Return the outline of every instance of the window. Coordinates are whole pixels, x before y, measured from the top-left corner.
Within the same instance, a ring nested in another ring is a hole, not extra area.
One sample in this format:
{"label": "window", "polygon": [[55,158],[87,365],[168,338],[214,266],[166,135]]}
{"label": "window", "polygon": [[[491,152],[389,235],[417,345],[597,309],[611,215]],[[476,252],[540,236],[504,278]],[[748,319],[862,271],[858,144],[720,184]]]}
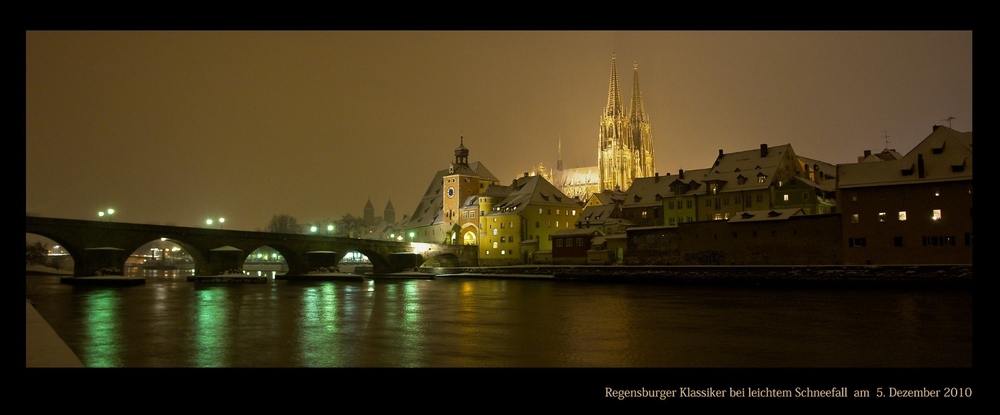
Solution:
{"label": "window", "polygon": [[712,203],[711,204],[711,199],[706,199],[706,205],[707,207],[711,207]]}
{"label": "window", "polygon": [[670,201],[672,202],[668,202],[668,209],[674,209],[674,202]]}
{"label": "window", "polygon": [[670,219],[669,217],[669,225],[675,225],[675,218],[671,217]]}
{"label": "window", "polygon": [[766,176],[764,175],[759,175],[758,178],[758,183],[762,184],[765,183]]}
{"label": "window", "polygon": [[901,221],[906,221],[906,211],[899,211],[898,214],[898,220]]}
{"label": "window", "polygon": [[560,239],[556,239],[556,247],[563,247],[563,239],[559,238]]}
{"label": "window", "polygon": [[560,210],[558,209],[556,209],[556,215],[559,215],[560,214]]}
{"label": "window", "polygon": [[858,199],[857,193],[852,193],[851,198],[851,200],[856,202]]}
{"label": "window", "polygon": [[575,209],[572,210],[572,215],[575,216],[577,215],[577,213]]}
{"label": "window", "polygon": [[566,241],[566,247],[572,247],[573,245],[573,239],[571,238],[567,238]]}
{"label": "window", "polygon": [[790,198],[791,197],[787,194],[786,194],[784,195],[783,196],[783,201],[788,202]]}
{"label": "window", "polygon": [[539,208],[538,211],[539,214],[542,214],[543,213],[543,209],[541,208]]}
{"label": "window", "polygon": [[497,236],[498,234],[498,229],[494,228],[493,231],[493,236]]}
{"label": "window", "polygon": [[496,249],[498,248],[498,242],[493,242],[492,245],[493,248]]}
{"label": "window", "polygon": [[722,220],[723,218],[721,213],[716,213],[714,216],[714,220]]}
{"label": "window", "polygon": [[641,213],[641,217],[644,219],[647,218],[647,211],[643,210]]}
{"label": "window", "polygon": [[851,217],[851,223],[859,223],[859,214],[852,214]]}
{"label": "window", "polygon": [[582,237],[578,237],[577,239],[576,237],[576,242],[577,246],[584,246],[583,242],[583,238]]}
{"label": "window", "polygon": [[762,202],[763,200],[762,194],[757,194],[756,199],[757,202]]}
{"label": "window", "polygon": [[879,212],[878,217],[879,222],[885,222],[886,220],[886,213],[884,212]]}
{"label": "window", "polygon": [[693,202],[690,200],[689,199],[686,203],[686,207],[691,210]]}
{"label": "window", "polygon": [[499,242],[504,243],[506,242],[506,237],[501,237],[501,241]]}
{"label": "window", "polygon": [[560,227],[560,223],[559,221],[555,221],[555,227],[558,228]]}
{"label": "window", "polygon": [[540,228],[540,222],[536,221],[535,224],[535,228],[537,228],[535,229]]}
{"label": "window", "polygon": [[942,219],[942,214],[940,209],[934,209],[932,213],[932,219],[934,220],[938,220]]}
{"label": "window", "polygon": [[468,216],[468,212],[463,211],[462,214],[462,218],[467,218]]}
{"label": "window", "polygon": [[809,199],[809,193],[807,192],[803,192],[802,195],[802,199],[805,201]]}
{"label": "window", "polygon": [[866,238],[861,237],[863,238],[849,238],[849,247],[865,247],[866,245]]}

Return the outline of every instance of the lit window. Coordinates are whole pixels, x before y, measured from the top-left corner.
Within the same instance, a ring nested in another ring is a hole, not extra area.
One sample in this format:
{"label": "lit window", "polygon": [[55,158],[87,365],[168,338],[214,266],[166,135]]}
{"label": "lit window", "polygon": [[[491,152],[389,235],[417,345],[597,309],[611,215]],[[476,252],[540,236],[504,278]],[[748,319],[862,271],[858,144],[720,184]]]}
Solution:
{"label": "lit window", "polygon": [[940,209],[934,209],[932,215],[932,219],[934,220],[938,220],[942,219],[942,214]]}
{"label": "lit window", "polygon": [[758,183],[762,183],[761,184],[765,183],[766,176],[762,175],[758,176]]}
{"label": "lit window", "polygon": [[714,217],[714,220],[722,220],[723,218],[722,214],[720,213],[716,213]]}
{"label": "lit window", "polygon": [[493,231],[493,235],[496,236],[498,235],[498,229],[494,228]]}
{"label": "lit window", "polygon": [[559,215],[560,213],[560,209],[556,209],[556,215]]}
{"label": "lit window", "polygon": [[885,222],[886,220],[886,214],[885,212],[881,212],[878,214],[878,218],[879,222]]}
{"label": "lit window", "polygon": [[859,223],[859,214],[852,214],[851,219],[851,223]]}
{"label": "lit window", "polygon": [[496,242],[494,241],[492,245],[492,246],[494,249],[498,248],[498,242]]}
{"label": "lit window", "polygon": [[577,213],[575,209],[572,210],[572,215],[575,216],[577,215]]}
{"label": "lit window", "polygon": [[788,202],[790,198],[788,194],[784,194],[786,195],[783,195],[783,200],[786,202]]}
{"label": "lit window", "polygon": [[501,255],[505,255],[506,253],[506,251],[505,250],[501,250]]}
{"label": "lit window", "polygon": [[539,214],[542,214],[543,213],[543,209],[541,208],[539,208],[538,211]]}
{"label": "lit window", "polygon": [[641,213],[641,217],[644,218],[648,217],[647,216],[647,211],[642,211]]}
{"label": "lit window", "polygon": [[901,221],[905,221],[906,219],[906,211],[899,211],[898,214],[898,220]]}

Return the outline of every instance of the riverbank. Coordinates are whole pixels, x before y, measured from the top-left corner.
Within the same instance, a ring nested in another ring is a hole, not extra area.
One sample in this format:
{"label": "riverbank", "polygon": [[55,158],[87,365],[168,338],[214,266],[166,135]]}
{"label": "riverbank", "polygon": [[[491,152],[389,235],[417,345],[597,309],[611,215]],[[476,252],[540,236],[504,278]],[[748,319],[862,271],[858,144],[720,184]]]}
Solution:
{"label": "riverbank", "polygon": [[973,267],[969,265],[908,265],[816,266],[586,266],[533,265],[527,266],[490,267],[434,268],[427,270],[437,275],[466,276],[470,278],[530,278],[549,277],[554,280],[617,283],[647,283],[701,285],[799,286],[810,285],[830,286],[947,287],[972,289],[973,285]]}

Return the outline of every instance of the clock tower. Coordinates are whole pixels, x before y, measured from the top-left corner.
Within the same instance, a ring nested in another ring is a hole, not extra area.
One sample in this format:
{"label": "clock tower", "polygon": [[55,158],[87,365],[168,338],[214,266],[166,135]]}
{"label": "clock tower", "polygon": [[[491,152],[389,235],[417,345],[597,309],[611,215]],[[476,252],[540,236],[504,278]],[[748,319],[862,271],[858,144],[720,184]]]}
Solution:
{"label": "clock tower", "polygon": [[447,173],[443,178],[443,222],[449,224],[460,224],[460,209],[463,203],[470,197],[480,193],[480,177],[470,166],[468,161],[469,151],[464,145],[464,137],[460,137],[460,146],[454,150],[455,159]]}

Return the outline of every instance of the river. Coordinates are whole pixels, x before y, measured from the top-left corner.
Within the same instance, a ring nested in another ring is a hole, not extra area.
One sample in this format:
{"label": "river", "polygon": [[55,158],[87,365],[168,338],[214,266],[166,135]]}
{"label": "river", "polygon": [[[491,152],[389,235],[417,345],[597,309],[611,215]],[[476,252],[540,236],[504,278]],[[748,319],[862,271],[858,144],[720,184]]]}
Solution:
{"label": "river", "polygon": [[641,285],[541,280],[440,278],[432,280],[371,280],[363,282],[291,282],[279,280],[263,284],[211,284],[187,282],[185,272],[162,271],[148,276],[146,285],[127,287],[85,287],[60,284],[57,276],[26,276],[26,296],[87,367],[159,368],[163,367],[424,368],[971,368],[973,359],[973,297],[972,290],[768,288]]}

